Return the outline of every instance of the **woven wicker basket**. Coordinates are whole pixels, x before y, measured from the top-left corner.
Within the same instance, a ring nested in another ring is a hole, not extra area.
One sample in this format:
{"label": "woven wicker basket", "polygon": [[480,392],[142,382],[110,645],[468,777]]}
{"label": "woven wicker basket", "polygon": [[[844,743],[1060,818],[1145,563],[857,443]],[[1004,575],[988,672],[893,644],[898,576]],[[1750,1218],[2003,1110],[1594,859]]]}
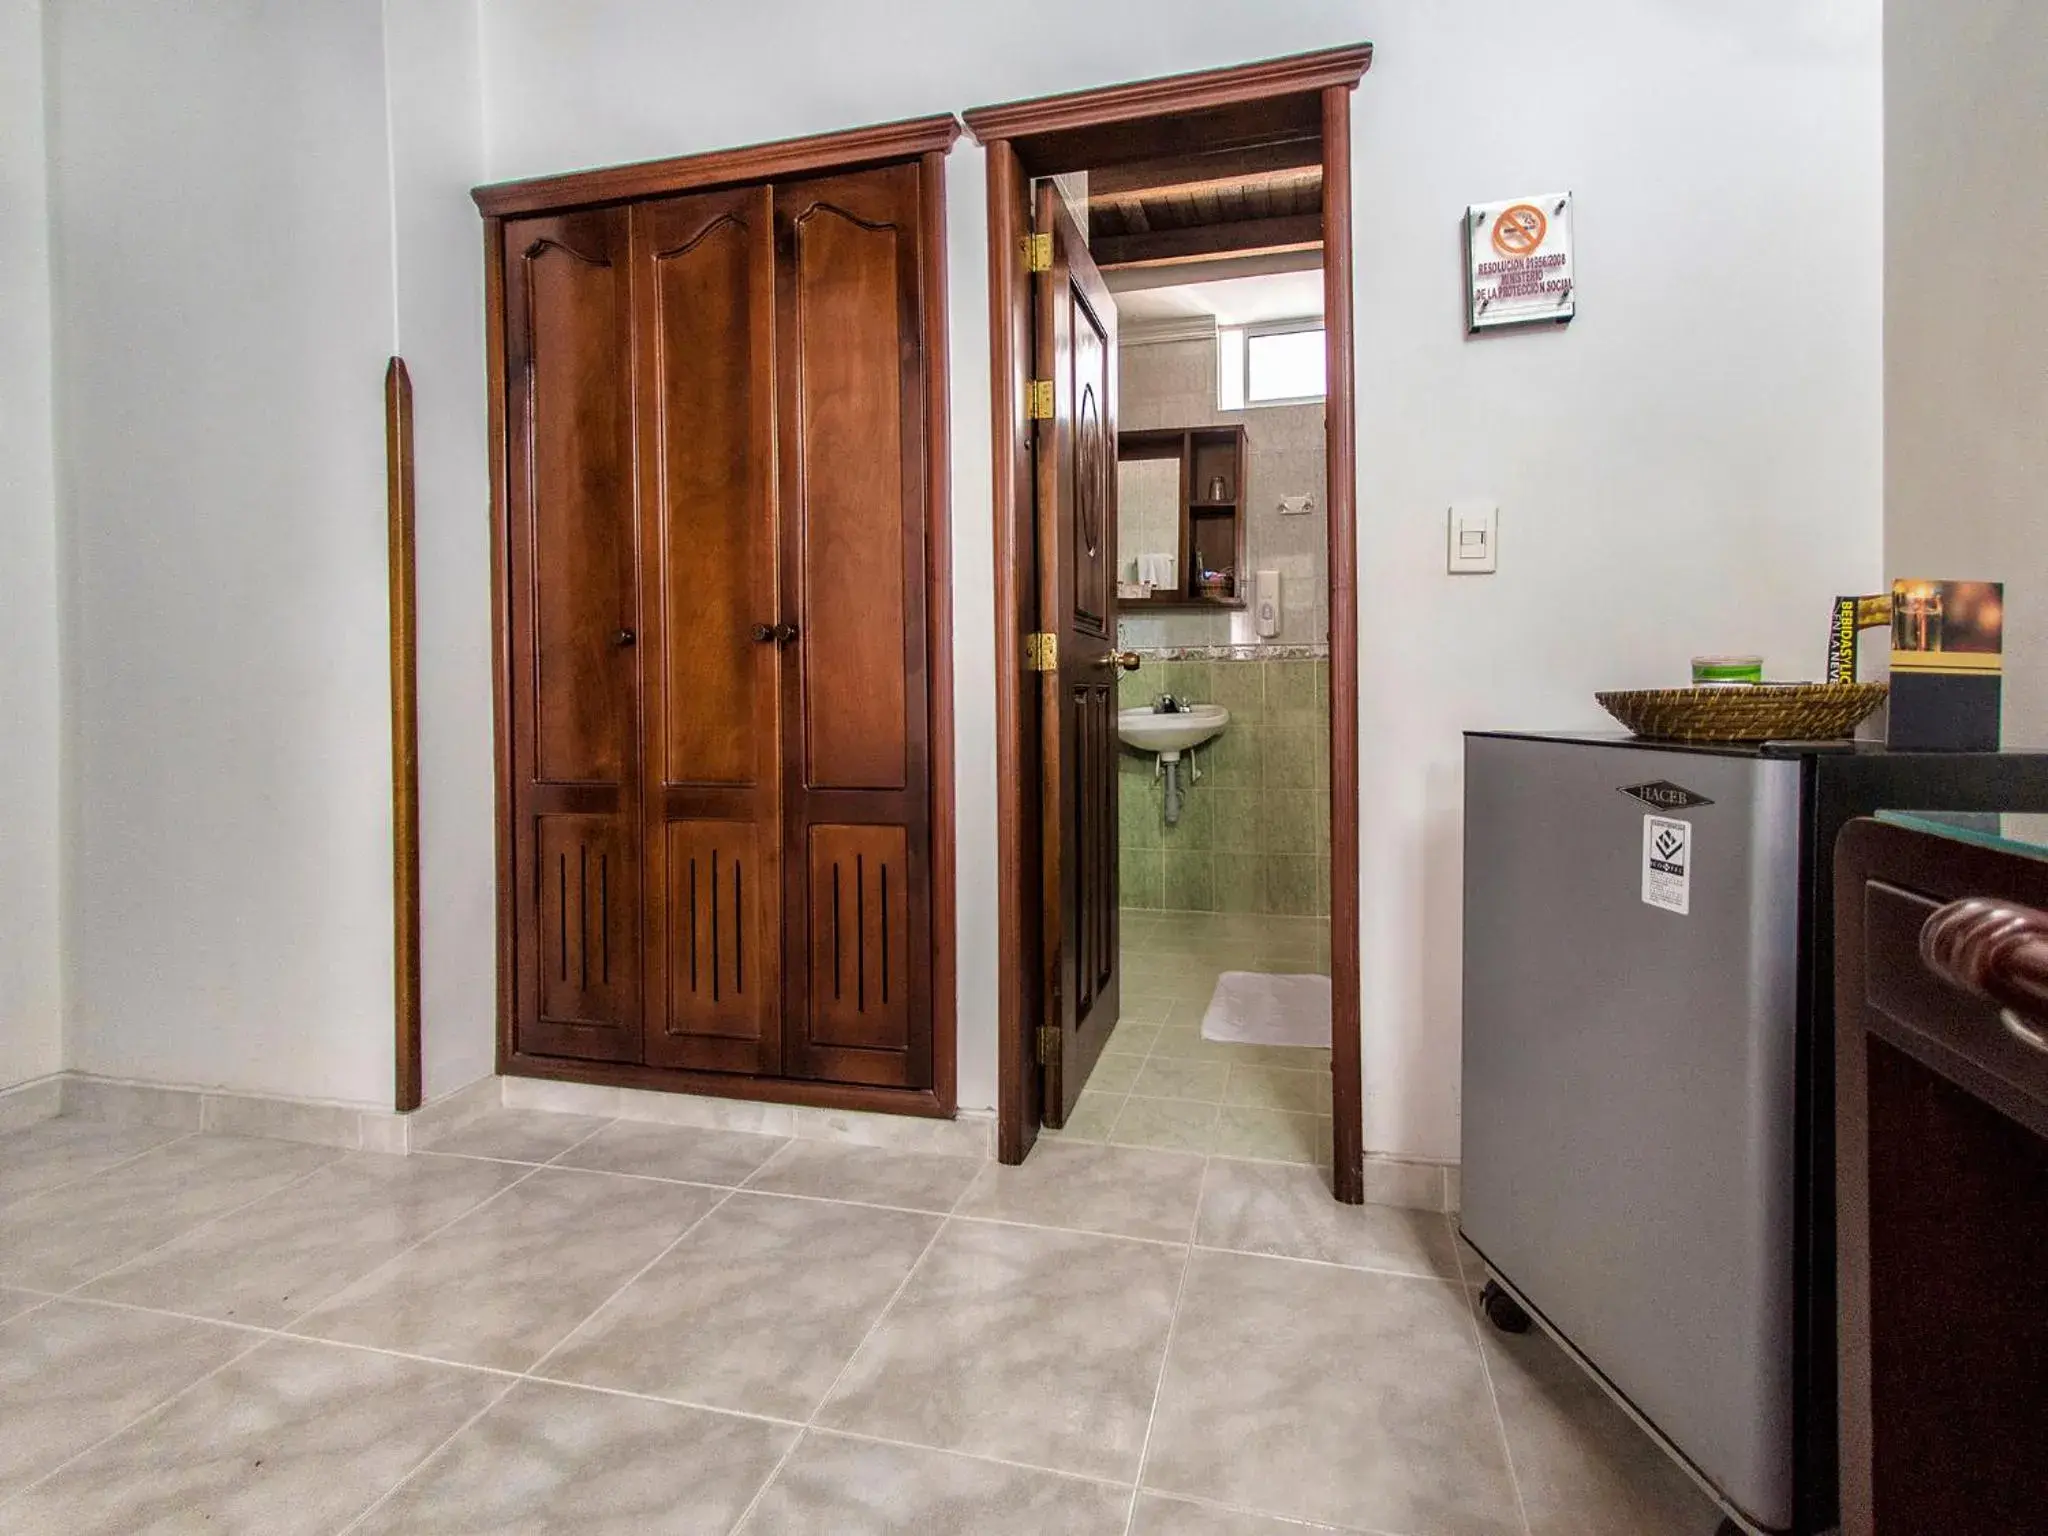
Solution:
{"label": "woven wicker basket", "polygon": [[1845,684],[1768,684],[1753,686],[1597,692],[1597,701],[1637,736],[1682,741],[1831,740],[1851,737],[1857,725],[1876,709],[1889,691],[1884,683]]}

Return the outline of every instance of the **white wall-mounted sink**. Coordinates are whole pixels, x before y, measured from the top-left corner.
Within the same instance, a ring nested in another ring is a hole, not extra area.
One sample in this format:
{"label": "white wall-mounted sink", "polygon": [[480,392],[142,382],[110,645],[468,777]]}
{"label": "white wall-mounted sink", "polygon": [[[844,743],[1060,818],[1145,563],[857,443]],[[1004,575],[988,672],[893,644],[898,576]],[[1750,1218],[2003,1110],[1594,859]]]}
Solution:
{"label": "white wall-mounted sink", "polygon": [[1118,711],[1118,732],[1122,742],[1137,749],[1159,753],[1169,761],[1177,760],[1180,752],[1208,741],[1223,731],[1230,720],[1228,709],[1218,705],[1197,704],[1176,713],[1159,713],[1148,707],[1127,708]]}

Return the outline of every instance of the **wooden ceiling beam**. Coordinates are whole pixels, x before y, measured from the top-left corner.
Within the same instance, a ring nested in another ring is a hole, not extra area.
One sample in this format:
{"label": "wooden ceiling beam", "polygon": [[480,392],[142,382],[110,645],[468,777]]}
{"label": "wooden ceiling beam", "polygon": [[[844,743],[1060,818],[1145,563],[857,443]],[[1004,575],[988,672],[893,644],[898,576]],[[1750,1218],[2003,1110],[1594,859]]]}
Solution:
{"label": "wooden ceiling beam", "polygon": [[1320,167],[1322,150],[1319,136],[1218,151],[1211,151],[1110,167],[1090,172],[1088,190],[1091,203],[1098,198],[1114,201],[1160,195],[1171,192],[1206,190],[1250,180]]}
{"label": "wooden ceiling beam", "polygon": [[1135,234],[1103,235],[1091,240],[1090,250],[1098,265],[1104,269],[1208,260],[1220,255],[1294,250],[1317,247],[1321,242],[1321,215],[1311,214],[1223,222]]}

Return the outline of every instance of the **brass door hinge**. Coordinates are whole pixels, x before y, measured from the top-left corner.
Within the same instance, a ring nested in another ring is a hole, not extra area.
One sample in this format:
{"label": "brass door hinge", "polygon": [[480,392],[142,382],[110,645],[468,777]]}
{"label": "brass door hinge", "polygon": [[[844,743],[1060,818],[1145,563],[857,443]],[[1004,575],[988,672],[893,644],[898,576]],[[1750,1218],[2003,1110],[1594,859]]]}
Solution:
{"label": "brass door hinge", "polygon": [[1026,270],[1030,273],[1041,273],[1050,271],[1052,266],[1052,236],[1048,233],[1031,233],[1021,237]]}
{"label": "brass door hinge", "polygon": [[1051,420],[1054,415],[1054,381],[1033,379],[1027,383],[1027,418],[1031,420]]}
{"label": "brass door hinge", "polygon": [[1058,668],[1058,636],[1052,633],[1038,632],[1027,635],[1025,642],[1025,670],[1031,672],[1055,672]]}
{"label": "brass door hinge", "polygon": [[1061,1061],[1062,1039],[1060,1027],[1048,1025],[1038,1027],[1036,1041],[1036,1059],[1040,1066],[1055,1066]]}

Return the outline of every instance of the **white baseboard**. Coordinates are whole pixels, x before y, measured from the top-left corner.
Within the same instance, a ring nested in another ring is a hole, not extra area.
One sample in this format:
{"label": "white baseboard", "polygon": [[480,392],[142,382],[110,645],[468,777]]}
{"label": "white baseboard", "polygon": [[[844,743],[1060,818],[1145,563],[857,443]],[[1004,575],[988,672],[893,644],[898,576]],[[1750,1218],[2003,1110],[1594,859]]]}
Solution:
{"label": "white baseboard", "polygon": [[0,1091],[0,1134],[21,1130],[61,1113],[62,1072],[17,1084]]}
{"label": "white baseboard", "polygon": [[1459,1164],[1400,1158],[1384,1154],[1368,1153],[1365,1160],[1365,1198],[1368,1203],[1454,1214],[1460,1207],[1461,1183]]}

